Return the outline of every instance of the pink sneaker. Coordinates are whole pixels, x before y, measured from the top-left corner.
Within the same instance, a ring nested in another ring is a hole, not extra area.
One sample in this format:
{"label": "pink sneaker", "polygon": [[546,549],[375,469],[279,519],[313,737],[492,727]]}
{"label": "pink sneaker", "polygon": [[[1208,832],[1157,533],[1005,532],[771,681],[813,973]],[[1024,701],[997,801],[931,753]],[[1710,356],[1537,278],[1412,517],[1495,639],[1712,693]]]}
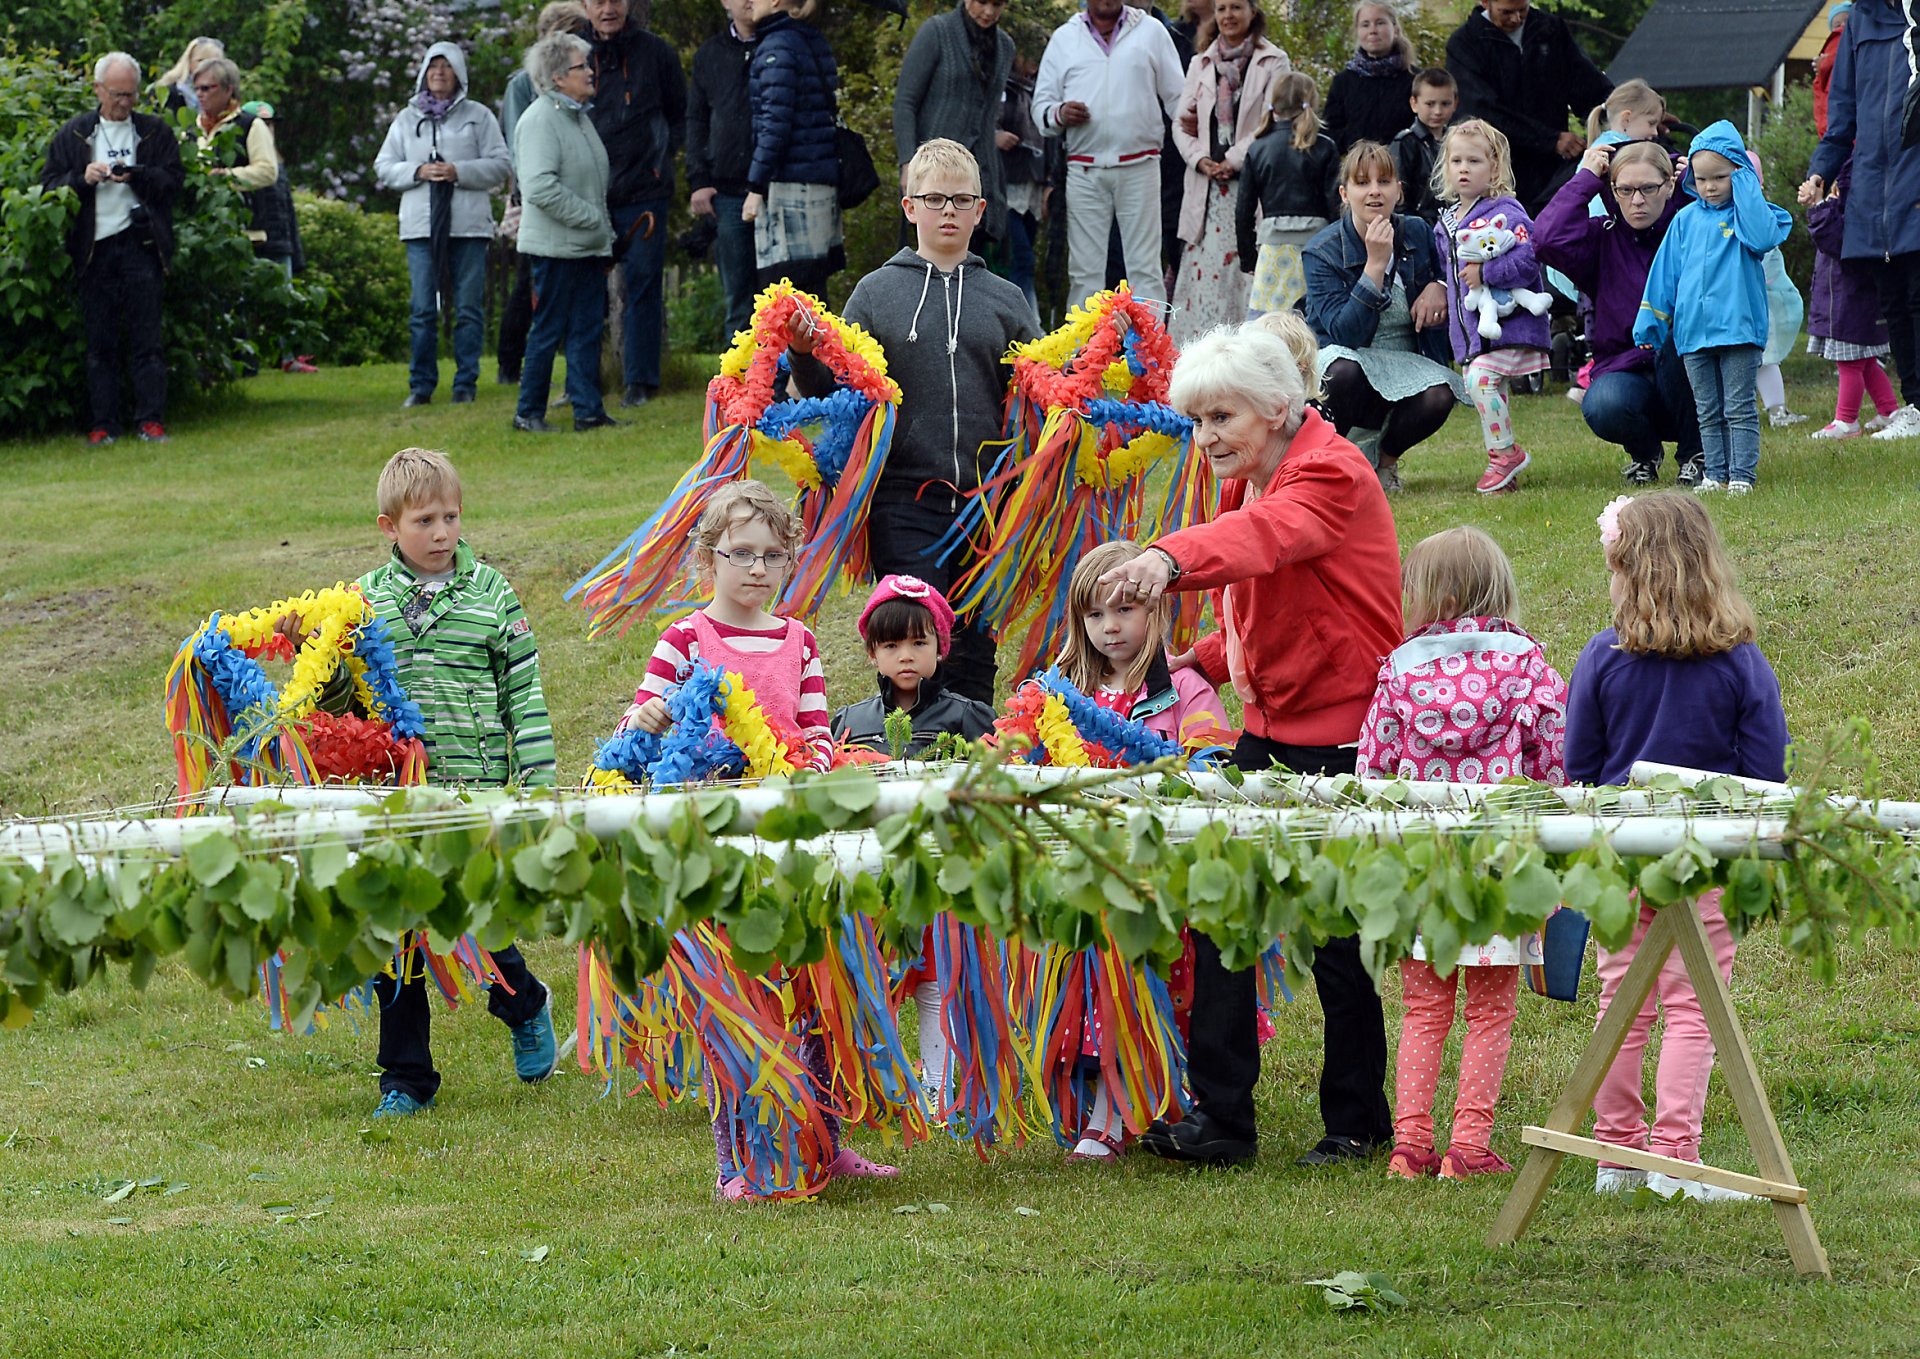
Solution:
{"label": "pink sneaker", "polygon": [[1516,443],[1505,450],[1489,451],[1489,465],[1476,485],[1476,490],[1484,495],[1505,491],[1513,486],[1518,476],[1530,463],[1530,455]]}
{"label": "pink sneaker", "polygon": [[1438,1173],[1441,1179],[1458,1180],[1484,1175],[1513,1173],[1514,1167],[1496,1154],[1489,1151],[1462,1150],[1450,1147],[1441,1161]]}
{"label": "pink sneaker", "polygon": [[717,1182],[715,1193],[718,1200],[725,1202],[741,1202],[754,1198],[745,1176],[737,1175],[723,1181]]}
{"label": "pink sneaker", "polygon": [[828,1175],[833,1178],[896,1178],[900,1173],[897,1167],[875,1163],[865,1158],[849,1147],[843,1147],[828,1167]]}
{"label": "pink sneaker", "polygon": [[1431,1148],[1419,1148],[1406,1144],[1399,1144],[1394,1147],[1388,1165],[1388,1170],[1391,1175],[1410,1180],[1435,1177],[1441,1172],[1442,1158]]}

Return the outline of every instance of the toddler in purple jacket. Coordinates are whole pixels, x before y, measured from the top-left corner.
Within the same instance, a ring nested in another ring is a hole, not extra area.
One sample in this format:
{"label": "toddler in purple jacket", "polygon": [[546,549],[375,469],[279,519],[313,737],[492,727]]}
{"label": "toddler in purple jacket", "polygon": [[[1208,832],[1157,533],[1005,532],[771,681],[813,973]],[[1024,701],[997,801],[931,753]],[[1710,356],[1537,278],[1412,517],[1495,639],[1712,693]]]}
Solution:
{"label": "toddler in purple jacket", "polygon": [[[1847,159],[1823,198],[1810,181],[1799,188],[1808,228],[1817,251],[1807,320],[1808,352],[1834,361],[1838,386],[1834,419],[1811,435],[1816,440],[1848,439],[1885,426],[1899,405],[1881,360],[1890,351],[1889,336],[1870,265],[1842,259],[1846,198],[1851,190],[1852,158]],[[1863,427],[1860,416],[1864,398],[1872,399],[1877,415]]]}
{"label": "toddler in purple jacket", "polygon": [[[1441,146],[1435,188],[1443,203],[1435,239],[1449,300],[1449,333],[1455,358],[1464,365],[1467,390],[1480,419],[1489,462],[1475,489],[1483,494],[1511,490],[1531,457],[1515,440],[1509,398],[1509,380],[1543,371],[1548,366],[1550,334],[1543,304],[1543,275],[1531,242],[1535,225],[1515,196],[1509,144],[1502,133],[1482,120],[1472,119],[1451,126]],[[1469,294],[1484,288],[1511,296],[1511,310],[1503,301],[1497,339],[1468,305]],[[1504,250],[1483,262],[1463,258],[1459,243],[1463,234],[1474,238],[1491,232],[1506,244]]]}

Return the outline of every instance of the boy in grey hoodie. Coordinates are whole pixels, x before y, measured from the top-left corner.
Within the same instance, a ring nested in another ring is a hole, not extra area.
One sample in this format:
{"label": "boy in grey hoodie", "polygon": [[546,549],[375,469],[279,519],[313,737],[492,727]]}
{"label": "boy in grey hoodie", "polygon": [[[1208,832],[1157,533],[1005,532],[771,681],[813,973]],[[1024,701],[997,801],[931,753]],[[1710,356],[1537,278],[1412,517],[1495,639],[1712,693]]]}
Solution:
{"label": "boy in grey hoodie", "polygon": [[[1008,375],[1002,363],[1011,345],[1038,337],[1038,319],[1018,286],[989,272],[967,245],[985,210],[978,163],[966,147],[947,138],[923,143],[907,166],[903,210],[917,231],[917,250],[903,250],[857,283],[842,314],[878,339],[902,396],[892,447],[869,510],[868,535],[875,576],[915,575],[945,595],[973,563],[967,550],[944,562],[934,559],[931,548],[955,525],[965,496],[975,490],[993,455],[982,456],[981,445],[1001,439]],[[990,705],[994,700],[995,642],[986,631],[964,616],[956,627],[942,677],[948,689]],[[812,358],[811,324],[797,312],[788,340],[795,384],[805,396],[825,395],[835,384],[825,365]]]}

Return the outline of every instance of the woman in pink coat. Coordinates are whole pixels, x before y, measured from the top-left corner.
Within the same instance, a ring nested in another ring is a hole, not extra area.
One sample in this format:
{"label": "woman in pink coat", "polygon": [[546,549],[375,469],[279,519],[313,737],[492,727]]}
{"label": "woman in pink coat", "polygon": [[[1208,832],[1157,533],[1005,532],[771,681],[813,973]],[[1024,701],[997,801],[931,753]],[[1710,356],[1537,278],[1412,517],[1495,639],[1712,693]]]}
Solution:
{"label": "woman in pink coat", "polygon": [[1242,160],[1262,124],[1272,83],[1292,69],[1287,54],[1264,37],[1266,21],[1257,0],[1214,0],[1212,16],[1196,37],[1197,54],[1189,69],[1173,137],[1187,167],[1178,234],[1185,246],[1172,292],[1175,310],[1169,331],[1180,346],[1217,325],[1238,323],[1245,319],[1250,278],[1239,266],[1235,214]]}

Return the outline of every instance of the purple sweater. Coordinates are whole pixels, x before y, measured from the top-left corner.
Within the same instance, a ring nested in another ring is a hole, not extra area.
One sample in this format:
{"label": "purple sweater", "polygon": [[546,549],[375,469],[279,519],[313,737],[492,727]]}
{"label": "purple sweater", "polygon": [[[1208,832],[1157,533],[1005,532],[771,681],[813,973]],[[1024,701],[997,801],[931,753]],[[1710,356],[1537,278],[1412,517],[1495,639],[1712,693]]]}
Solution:
{"label": "purple sweater", "polygon": [[1449,308],[1449,335],[1455,360],[1464,364],[1488,348],[1529,347],[1543,349],[1550,348],[1550,322],[1547,316],[1534,316],[1520,308],[1501,320],[1502,337],[1491,346],[1477,333],[1477,319],[1468,316],[1463,300],[1468,288],[1460,278],[1450,221],[1458,225],[1504,213],[1507,228],[1521,236],[1507,252],[1485,263],[1481,272],[1484,285],[1494,290],[1527,289],[1544,292],[1545,284],[1533,245],[1534,224],[1520,203],[1510,196],[1447,205],[1434,232],[1441,273],[1447,284]]}
{"label": "purple sweater", "polygon": [[1565,768],[1568,784],[1615,785],[1627,783],[1632,762],[1641,759],[1773,781],[1784,780],[1788,735],[1777,678],[1759,648],[1750,642],[1711,656],[1686,659],[1618,651],[1616,630],[1609,628],[1593,637],[1580,655],[1570,683],[1566,719]]}
{"label": "purple sweater", "polygon": [[[1656,356],[1635,346],[1632,333],[1652,261],[1673,217],[1685,200],[1678,192],[1670,196],[1663,214],[1649,227],[1636,231],[1619,217],[1617,204],[1606,182],[1589,171],[1580,170],[1554,196],[1537,219],[1534,243],[1538,260],[1565,273],[1593,304],[1594,314],[1587,334],[1595,357],[1591,376],[1651,367]],[[1588,203],[1598,194],[1609,215],[1602,217],[1589,216]]]}
{"label": "purple sweater", "polygon": [[1806,210],[1807,228],[1817,250],[1806,318],[1809,336],[1871,347],[1889,345],[1887,325],[1880,307],[1871,261],[1842,259],[1846,203],[1850,197],[1852,160],[1848,159],[1834,180],[1834,193]]}

